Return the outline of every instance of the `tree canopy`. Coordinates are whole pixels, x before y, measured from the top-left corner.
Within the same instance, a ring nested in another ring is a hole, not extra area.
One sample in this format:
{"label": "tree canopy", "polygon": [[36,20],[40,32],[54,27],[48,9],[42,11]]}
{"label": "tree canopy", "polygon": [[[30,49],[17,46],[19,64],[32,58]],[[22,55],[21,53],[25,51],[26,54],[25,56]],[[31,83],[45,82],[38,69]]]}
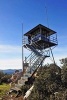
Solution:
{"label": "tree canopy", "polygon": [[52,64],[50,64],[49,67],[45,66],[39,69],[38,73],[38,77],[35,79],[34,86],[35,86],[28,100],[67,100],[67,85],[66,87],[67,81],[67,76],[66,78],[67,74],[67,70],[66,73],[64,69],[59,67],[59,66]]}

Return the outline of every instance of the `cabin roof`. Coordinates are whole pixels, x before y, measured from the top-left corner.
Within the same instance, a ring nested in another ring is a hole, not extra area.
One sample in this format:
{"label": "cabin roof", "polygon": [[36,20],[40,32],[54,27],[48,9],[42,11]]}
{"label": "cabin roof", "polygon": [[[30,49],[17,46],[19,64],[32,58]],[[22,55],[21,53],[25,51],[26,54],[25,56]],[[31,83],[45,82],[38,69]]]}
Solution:
{"label": "cabin roof", "polygon": [[[56,33],[55,31],[41,24],[40,24],[36,26],[29,31],[24,34],[25,36],[29,36],[33,34],[33,32],[37,31],[36,30],[41,28],[42,29],[43,29],[49,33],[49,36]],[[36,33],[35,32],[35,34],[36,34]]]}

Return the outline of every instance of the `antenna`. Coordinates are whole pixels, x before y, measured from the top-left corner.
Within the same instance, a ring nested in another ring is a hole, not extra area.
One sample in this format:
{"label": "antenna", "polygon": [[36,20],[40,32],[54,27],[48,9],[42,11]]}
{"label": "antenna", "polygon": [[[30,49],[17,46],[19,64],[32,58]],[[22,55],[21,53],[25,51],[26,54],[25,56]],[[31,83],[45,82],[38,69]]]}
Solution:
{"label": "antenna", "polygon": [[[47,25],[49,29],[49,24],[48,15],[46,3],[46,0],[45,1],[45,9],[46,13]],[[54,64],[55,64],[55,60],[53,54],[51,47],[48,49],[50,49],[52,56]]]}
{"label": "antenna", "polygon": [[48,17],[48,13],[46,4],[46,0],[45,1],[45,9],[46,15],[47,25],[49,29],[49,22]]}
{"label": "antenna", "polygon": [[23,22],[22,24],[22,72],[24,70],[23,63],[23,56],[24,58],[23,53]]}

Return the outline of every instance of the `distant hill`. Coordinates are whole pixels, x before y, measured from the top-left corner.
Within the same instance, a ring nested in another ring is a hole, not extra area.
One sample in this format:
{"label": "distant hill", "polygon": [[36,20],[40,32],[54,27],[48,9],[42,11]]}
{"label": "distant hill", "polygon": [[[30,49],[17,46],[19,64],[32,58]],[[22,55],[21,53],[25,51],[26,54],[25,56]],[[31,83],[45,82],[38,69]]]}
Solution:
{"label": "distant hill", "polygon": [[[6,69],[8,70],[1,70],[4,72],[2,73],[13,74],[17,69]],[[22,71],[22,69],[18,69],[20,71]]]}

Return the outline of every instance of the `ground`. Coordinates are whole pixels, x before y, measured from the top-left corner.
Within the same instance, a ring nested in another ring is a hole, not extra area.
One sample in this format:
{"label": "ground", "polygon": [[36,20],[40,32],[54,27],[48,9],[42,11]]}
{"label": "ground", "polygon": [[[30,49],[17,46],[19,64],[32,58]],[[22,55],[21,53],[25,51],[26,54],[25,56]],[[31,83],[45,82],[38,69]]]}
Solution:
{"label": "ground", "polygon": [[22,96],[15,98],[15,97],[11,95],[12,96],[8,95],[10,96],[4,96],[2,100],[23,100],[23,96]]}
{"label": "ground", "polygon": [[4,84],[0,85],[0,99],[8,90],[9,92],[10,86],[9,84],[8,84]]}

